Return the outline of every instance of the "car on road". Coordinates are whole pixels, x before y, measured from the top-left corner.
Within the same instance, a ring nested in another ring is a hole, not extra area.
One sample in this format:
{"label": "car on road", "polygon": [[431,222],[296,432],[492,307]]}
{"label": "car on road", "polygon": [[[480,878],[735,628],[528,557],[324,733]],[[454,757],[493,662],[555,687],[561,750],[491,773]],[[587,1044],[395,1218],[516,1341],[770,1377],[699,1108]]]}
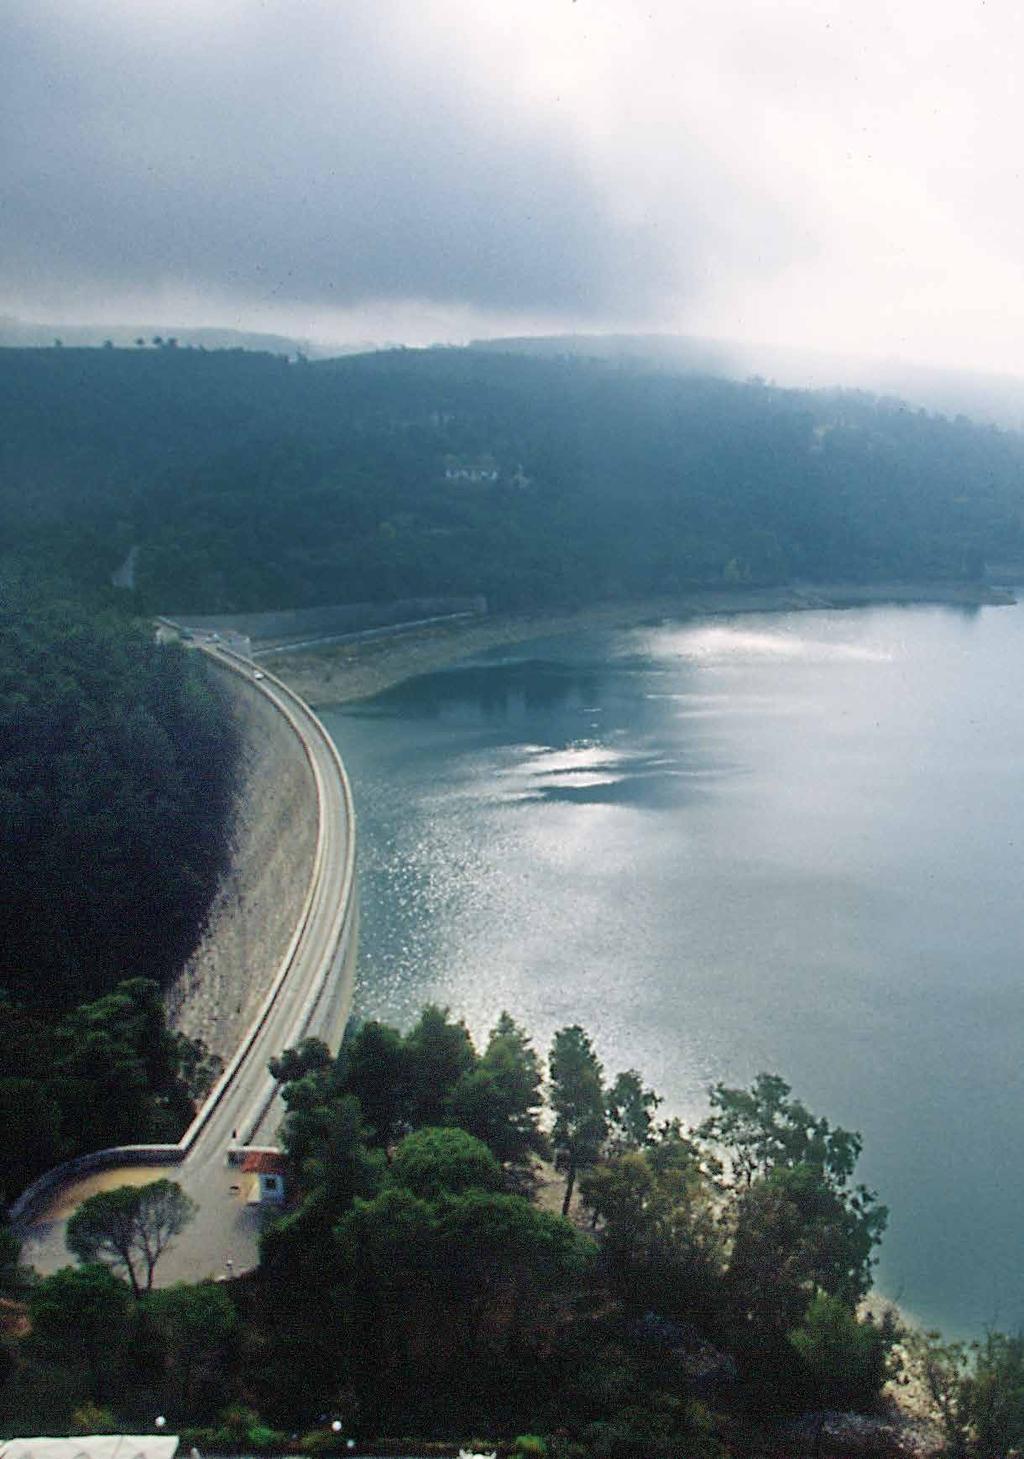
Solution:
{"label": "car on road", "polygon": [[255,670],[253,676],[254,680],[264,680],[266,676],[264,672],[260,670]]}

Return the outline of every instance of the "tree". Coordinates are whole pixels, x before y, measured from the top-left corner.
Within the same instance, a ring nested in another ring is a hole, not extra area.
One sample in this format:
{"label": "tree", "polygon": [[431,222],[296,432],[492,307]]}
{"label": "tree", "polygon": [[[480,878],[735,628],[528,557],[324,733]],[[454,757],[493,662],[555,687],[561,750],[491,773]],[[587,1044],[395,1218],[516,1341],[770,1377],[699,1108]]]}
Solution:
{"label": "tree", "polygon": [[223,1285],[212,1282],[195,1284],[177,1283],[165,1289],[150,1292],[143,1299],[142,1316],[159,1340],[166,1374],[173,1390],[171,1407],[183,1414],[193,1414],[198,1407],[215,1408],[224,1403],[223,1370],[239,1328],[238,1314]]}
{"label": "tree", "polygon": [[358,1101],[352,1095],[338,1095],[321,1074],[312,1074],[288,1087],[287,1100],[289,1112],[283,1128],[282,1144],[297,1168],[303,1188],[309,1194],[318,1191],[335,1219],[348,1208],[356,1195],[372,1195],[378,1186],[382,1155],[366,1149],[366,1133]]}
{"label": "tree", "polygon": [[437,1324],[426,1350],[428,1367],[433,1351],[450,1341],[452,1323],[446,1312],[444,1322],[438,1322],[448,1274],[438,1257],[437,1214],[434,1205],[390,1184],[370,1203],[358,1199],[336,1228],[335,1239],[345,1293],[344,1318],[348,1336],[345,1371],[371,1410],[387,1391],[420,1377],[412,1356],[412,1333]]}
{"label": "tree", "polygon": [[720,1295],[723,1250],[710,1189],[700,1173],[692,1151],[681,1140],[655,1159],[656,1146],[611,1157],[583,1174],[580,1181],[581,1199],[600,1224],[601,1255],[606,1268],[632,1307],[689,1316],[698,1311],[707,1314]]}
{"label": "tree", "polygon": [[532,1155],[546,1155],[549,1143],[537,1123],[543,1102],[541,1091],[542,1077],[540,1062],[525,1033],[504,1011],[490,1035],[487,1048],[477,1064],[458,1081],[449,1100],[448,1119],[485,1142],[499,1160],[510,1165],[523,1165]]}
{"label": "tree", "polygon": [[802,1164],[793,1168],[781,1167],[741,1192],[737,1201],[732,1247],[727,1276],[733,1309],[740,1322],[758,1338],[771,1334],[778,1336],[799,1326],[814,1295],[820,1292],[840,1299],[851,1311],[870,1288],[874,1249],[882,1237],[887,1213],[868,1192],[860,1190],[849,1196],[831,1187],[817,1169]]}
{"label": "tree", "polygon": [[413,1128],[428,1125],[439,1125],[444,1122],[447,1101],[458,1083],[476,1065],[477,1057],[465,1023],[449,1021],[448,1010],[429,1004],[405,1040],[408,1061],[410,1094],[408,1116]]}
{"label": "tree", "polygon": [[282,1083],[290,1083],[298,1080],[309,1073],[332,1068],[334,1060],[329,1048],[323,1041],[315,1037],[305,1037],[297,1047],[285,1050],[282,1056],[269,1060],[269,1072],[274,1079]]}
{"label": "tree", "polygon": [[791,1087],[777,1075],[760,1073],[749,1090],[728,1087],[721,1083],[714,1086],[710,1097],[713,1113],[696,1132],[699,1140],[723,1150],[729,1162],[732,1184],[749,1186],[757,1178],[766,1178],[778,1166],[791,1168],[801,1164],[818,1170],[836,1188],[844,1187],[854,1169],[862,1147],[860,1134],[829,1126],[829,1121],[813,1116],[800,1101],[791,1099]]}
{"label": "tree", "polygon": [[653,1136],[653,1112],[662,1101],[652,1089],[645,1088],[640,1074],[633,1069],[620,1073],[607,1093],[606,1104],[612,1147],[618,1151],[639,1149],[651,1143]]}
{"label": "tree", "polygon": [[108,1144],[147,1138],[175,1138],[193,1114],[193,1106],[179,1072],[185,1046],[168,1028],[159,985],[151,979],[136,978],[119,983],[113,991],[72,1011],[59,1026],[55,1064],[61,1083],[78,1093],[77,1127],[70,1130],[77,1146],[99,1139]]}
{"label": "tree", "polygon": [[566,1173],[566,1185],[561,1214],[568,1215],[578,1171],[593,1164],[598,1157],[608,1132],[602,1067],[586,1034],[580,1026],[572,1025],[555,1033],[549,1060],[550,1072],[551,1104],[555,1119],[552,1135],[557,1167]]}
{"label": "tree", "polygon": [[177,1059],[179,1079],[193,1105],[201,1102],[214,1086],[224,1071],[224,1060],[220,1055],[210,1051],[201,1038],[191,1039],[179,1033],[175,1035],[178,1051]]}
{"label": "tree", "polygon": [[1019,1451],[1024,1440],[1024,1333],[1007,1334],[991,1330],[974,1348],[972,1368],[960,1381],[960,1413],[970,1436],[970,1451],[980,1457]]}
{"label": "tree", "polygon": [[458,1296],[478,1310],[502,1296],[518,1307],[525,1293],[554,1293],[573,1276],[578,1276],[593,1256],[593,1245],[562,1219],[534,1208],[523,1197],[473,1189],[439,1202],[436,1207],[440,1270],[447,1274],[442,1280]]}
{"label": "tree", "polygon": [[385,1162],[382,1151],[368,1149],[358,1099],[339,1092],[333,1068],[315,1070],[285,1088],[288,1111],[281,1133],[283,1146],[294,1166],[303,1197],[298,1207],[264,1228],[260,1238],[261,1270],[290,1291],[323,1288],[334,1252],[331,1233],[340,1216],[350,1210],[355,1197],[372,1198],[380,1187]]}
{"label": "tree", "polygon": [[[476,1188],[424,1201],[407,1189],[389,1185],[372,1203],[357,1201],[336,1230],[345,1280],[345,1319],[352,1332],[346,1367],[370,1410],[389,1405],[402,1412],[414,1392],[420,1415],[436,1412],[439,1422],[450,1421],[454,1404],[461,1408],[468,1392],[507,1390],[524,1370],[526,1322],[539,1325],[550,1339],[550,1308],[593,1257],[592,1245],[558,1217],[537,1210],[522,1198]],[[459,1394],[451,1393],[452,1373],[458,1373]],[[525,1372],[537,1372],[526,1360]]]}
{"label": "tree", "polygon": [[[699,1129],[696,1137],[706,1159],[723,1160],[732,1242],[725,1282],[739,1344],[769,1355],[760,1365],[765,1379],[793,1395],[800,1378],[793,1360],[797,1349],[785,1336],[801,1328],[813,1299],[820,1294],[837,1300],[851,1313],[869,1289],[875,1249],[886,1226],[887,1210],[865,1186],[849,1186],[861,1147],[860,1137],[811,1114],[779,1076],[761,1073],[749,1090],[716,1085],[711,1094],[712,1114]],[[806,1342],[817,1342],[827,1309]]]}
{"label": "tree", "polygon": [[906,1347],[911,1371],[917,1376],[929,1399],[933,1416],[942,1429],[949,1454],[957,1459],[967,1452],[967,1430],[964,1385],[968,1367],[968,1349],[962,1342],[946,1342],[938,1331],[912,1331],[906,1336]]}
{"label": "tree", "polygon": [[336,1238],[343,1258],[356,1280],[382,1295],[386,1304],[430,1281],[429,1273],[435,1265],[434,1248],[436,1213],[430,1203],[395,1185],[389,1185],[371,1201],[356,1199],[351,1210],[336,1227]]}
{"label": "tree", "polygon": [[21,1243],[5,1218],[0,1218],[0,1293],[9,1296],[19,1296],[27,1286],[30,1273],[29,1269],[21,1265]]}
{"label": "tree", "polygon": [[91,1263],[78,1268],[66,1267],[41,1280],[31,1289],[28,1302],[33,1344],[43,1356],[59,1365],[79,1359],[88,1372],[92,1394],[99,1401],[106,1399],[128,1338],[132,1299],[127,1286],[115,1277],[105,1264]]}
{"label": "tree", "polygon": [[[9,1135],[0,1162],[0,1188],[9,1201],[41,1170],[85,1150],[124,1142],[177,1140],[193,1115],[192,1091],[180,1074],[186,1064],[200,1085],[199,1053],[167,1030],[160,985],[176,971],[197,937],[228,851],[237,729],[224,701],[201,665],[127,620],[126,609],[70,604],[49,585],[19,586],[13,567],[0,586],[0,892],[4,929],[0,942],[0,984],[15,1000],[0,1007],[0,1044],[6,1054],[0,1084],[0,1124]],[[145,366],[119,351],[99,369]],[[92,553],[96,545],[87,532],[75,552]],[[114,542],[127,530],[123,523],[112,528]],[[119,982],[128,967],[142,976]]]}
{"label": "tree", "polygon": [[910,1366],[927,1392],[934,1417],[943,1430],[947,1453],[955,1459],[969,1455],[981,1459],[1017,1452],[1024,1443],[1024,1335],[989,1331],[983,1340],[970,1344],[946,1341],[937,1331],[908,1333],[906,1344]]}
{"label": "tree", "polygon": [[84,1263],[103,1262],[115,1270],[126,1272],[135,1296],[152,1289],[155,1267],[162,1253],[195,1215],[197,1207],[177,1183],[163,1179],[141,1186],[125,1186],[90,1197],[77,1209],[68,1222],[66,1240],[69,1249]]}
{"label": "tree", "polygon": [[398,1147],[389,1171],[389,1181],[423,1200],[437,1200],[444,1194],[460,1194],[472,1189],[498,1191],[502,1184],[502,1172],[493,1155],[484,1143],[461,1129],[425,1127],[408,1135]]}
{"label": "tree", "polygon": [[61,1129],[61,1111],[53,1094],[42,1080],[22,1078],[0,1078],[0,1127],[4,1132],[4,1146],[0,1164],[0,1199],[11,1202],[40,1170],[57,1163],[62,1154]]}
{"label": "tree", "polygon": [[374,1020],[362,1025],[343,1045],[341,1060],[344,1067],[343,1082],[345,1091],[358,1099],[373,1142],[388,1147],[406,1128],[412,1062],[401,1034],[395,1029]]}
{"label": "tree", "polygon": [[892,1375],[892,1348],[901,1335],[892,1310],[888,1308],[877,1323],[870,1315],[862,1319],[837,1297],[819,1292],[812,1300],[800,1326],[789,1334],[789,1341],[802,1360],[809,1380],[805,1401],[814,1408],[866,1410],[876,1401],[885,1383]]}

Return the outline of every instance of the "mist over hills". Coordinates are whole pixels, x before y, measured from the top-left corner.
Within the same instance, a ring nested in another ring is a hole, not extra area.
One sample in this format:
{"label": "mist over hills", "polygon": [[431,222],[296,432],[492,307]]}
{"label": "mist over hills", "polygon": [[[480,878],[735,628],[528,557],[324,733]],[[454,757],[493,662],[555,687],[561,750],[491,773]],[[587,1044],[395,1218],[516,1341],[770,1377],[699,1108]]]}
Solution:
{"label": "mist over hills", "polygon": [[[668,333],[539,335],[474,339],[466,346],[469,350],[553,358],[595,359],[650,371],[707,375],[741,382],[755,377],[777,386],[815,390],[842,388],[862,390],[950,416],[963,415],[1012,430],[1024,431],[1024,376],[925,365],[894,358],[870,357]],[[99,348],[108,342],[118,348],[150,348],[170,340],[179,347],[203,350],[242,350],[321,360],[392,350],[404,346],[374,341],[325,341],[280,334],[216,326],[180,326],[148,323],[84,324],[40,323],[0,314],[0,348],[46,348],[58,341],[67,348]]]}
{"label": "mist over hills", "polygon": [[401,350],[313,362],[264,353],[170,349],[74,349],[0,350],[0,570],[101,588],[134,547],[140,609],[238,612],[409,597],[484,594],[495,607],[521,607],[680,592],[695,586],[979,578],[988,562],[1019,558],[1024,540],[1024,437],[851,391],[800,391],[597,360],[459,349]]}
{"label": "mist over hills", "polygon": [[591,358],[672,372],[707,374],[740,381],[755,376],[780,386],[808,389],[852,388],[903,400],[917,407],[954,416],[959,414],[1014,430],[1024,429],[1024,376],[961,370],[917,364],[901,360],[835,354],[778,346],[668,334],[546,335],[472,340],[471,349],[553,357]]}

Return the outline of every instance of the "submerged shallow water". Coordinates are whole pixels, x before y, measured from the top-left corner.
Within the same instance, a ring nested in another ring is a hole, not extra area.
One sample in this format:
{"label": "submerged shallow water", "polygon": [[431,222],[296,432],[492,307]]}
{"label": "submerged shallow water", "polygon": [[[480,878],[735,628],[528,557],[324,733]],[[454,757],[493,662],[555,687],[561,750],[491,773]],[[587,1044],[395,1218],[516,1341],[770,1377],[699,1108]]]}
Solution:
{"label": "submerged shallow water", "polygon": [[609,1074],[636,1066],[665,1098],[664,1111],[699,1119],[712,1081],[747,1082],[761,1069],[781,1073],[811,1109],[864,1134],[861,1173],[892,1209],[877,1282],[915,1317],[957,1333],[1024,1323],[1024,1105],[1021,1074],[1024,1021],[1022,850],[1024,846],[1024,608],[877,608],[843,612],[755,615],[542,640],[406,683],[366,703],[323,712],[353,778],[360,834],[362,917],[358,1013],[407,1025],[428,999],[451,1005],[480,1039],[505,1007],[547,1048],[554,1028],[580,1021],[592,1035]]}

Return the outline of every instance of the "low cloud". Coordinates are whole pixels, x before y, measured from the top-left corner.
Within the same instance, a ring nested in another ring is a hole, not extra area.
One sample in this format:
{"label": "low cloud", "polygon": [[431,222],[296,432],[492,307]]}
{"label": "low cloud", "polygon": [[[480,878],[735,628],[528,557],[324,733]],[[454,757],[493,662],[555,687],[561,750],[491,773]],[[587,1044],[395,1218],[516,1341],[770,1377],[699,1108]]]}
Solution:
{"label": "low cloud", "polygon": [[1024,41],[1024,21],[1010,0],[938,10],[920,0],[782,0],[768,7],[751,0],[319,0],[7,0],[1,63],[0,309],[46,318],[229,323],[338,337],[453,338],[490,329],[660,329],[1014,369],[1024,322],[1018,246],[1024,223],[1017,144],[1024,113],[1009,61]]}
{"label": "low cloud", "polygon": [[699,248],[638,216],[626,217],[608,193],[578,133],[507,85],[501,51],[472,45],[458,29],[459,7],[303,2],[194,7],[56,4],[22,0],[3,49],[7,175],[1,288],[8,301],[80,311],[112,299],[204,292],[266,308],[284,304],[342,310],[375,302],[414,300],[463,309],[576,320],[645,318],[684,284]]}

